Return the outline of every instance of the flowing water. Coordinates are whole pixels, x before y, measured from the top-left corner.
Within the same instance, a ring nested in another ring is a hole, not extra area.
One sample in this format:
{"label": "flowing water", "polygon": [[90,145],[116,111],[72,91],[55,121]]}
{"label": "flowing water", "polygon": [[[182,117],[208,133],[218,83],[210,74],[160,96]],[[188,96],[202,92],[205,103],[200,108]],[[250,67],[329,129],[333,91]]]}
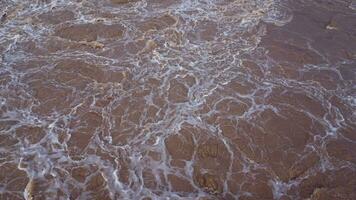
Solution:
{"label": "flowing water", "polygon": [[337,199],[356,200],[356,1],[349,0],[99,0],[0,0],[0,200],[75,199],[201,199],[251,199],[310,199],[314,200]]}

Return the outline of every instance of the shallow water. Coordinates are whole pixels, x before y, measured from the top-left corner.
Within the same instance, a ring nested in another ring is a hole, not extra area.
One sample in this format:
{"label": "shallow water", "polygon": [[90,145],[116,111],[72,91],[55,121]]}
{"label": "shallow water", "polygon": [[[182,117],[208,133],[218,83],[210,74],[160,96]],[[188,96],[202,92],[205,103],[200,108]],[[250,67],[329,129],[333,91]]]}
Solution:
{"label": "shallow water", "polygon": [[349,0],[250,0],[115,0],[109,1],[81,0],[63,1],[39,0],[35,1],[3,0],[0,4],[0,150],[0,199],[242,199],[310,199],[314,200],[337,199],[356,199],[356,20],[355,1]]}

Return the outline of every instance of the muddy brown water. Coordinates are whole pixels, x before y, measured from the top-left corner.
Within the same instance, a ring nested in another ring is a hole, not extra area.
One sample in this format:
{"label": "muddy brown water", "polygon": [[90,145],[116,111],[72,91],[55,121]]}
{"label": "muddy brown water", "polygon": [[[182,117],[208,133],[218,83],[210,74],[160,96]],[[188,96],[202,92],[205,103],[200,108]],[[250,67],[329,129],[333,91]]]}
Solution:
{"label": "muddy brown water", "polygon": [[216,199],[265,200],[271,199],[356,200],[356,2],[351,0],[155,0],[39,0],[35,1],[1,0],[0,6],[0,200],[75,199],[196,199],[205,200]]}

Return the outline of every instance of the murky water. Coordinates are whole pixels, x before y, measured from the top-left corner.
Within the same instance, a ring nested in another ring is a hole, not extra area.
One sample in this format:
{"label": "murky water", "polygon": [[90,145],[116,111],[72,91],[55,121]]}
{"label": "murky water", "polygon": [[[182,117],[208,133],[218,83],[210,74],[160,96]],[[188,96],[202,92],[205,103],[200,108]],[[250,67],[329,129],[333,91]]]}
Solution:
{"label": "murky water", "polygon": [[310,199],[314,200],[337,199],[351,200],[356,198],[356,2],[351,0],[150,0],[56,0],[39,0],[35,1],[1,0],[0,5],[0,117],[0,199],[101,199],[238,199],[242,200],[253,199]]}

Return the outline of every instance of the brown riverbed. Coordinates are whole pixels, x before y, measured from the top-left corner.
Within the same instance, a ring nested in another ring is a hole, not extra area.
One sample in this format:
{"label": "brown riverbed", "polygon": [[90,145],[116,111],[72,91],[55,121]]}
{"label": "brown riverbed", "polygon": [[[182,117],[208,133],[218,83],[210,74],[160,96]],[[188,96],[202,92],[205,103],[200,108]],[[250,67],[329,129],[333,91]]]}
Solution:
{"label": "brown riverbed", "polygon": [[0,7],[0,200],[32,199],[135,199],[266,200],[271,199],[356,200],[356,2],[351,0],[151,0],[80,0],[56,1],[46,0],[28,1],[2,0]]}

